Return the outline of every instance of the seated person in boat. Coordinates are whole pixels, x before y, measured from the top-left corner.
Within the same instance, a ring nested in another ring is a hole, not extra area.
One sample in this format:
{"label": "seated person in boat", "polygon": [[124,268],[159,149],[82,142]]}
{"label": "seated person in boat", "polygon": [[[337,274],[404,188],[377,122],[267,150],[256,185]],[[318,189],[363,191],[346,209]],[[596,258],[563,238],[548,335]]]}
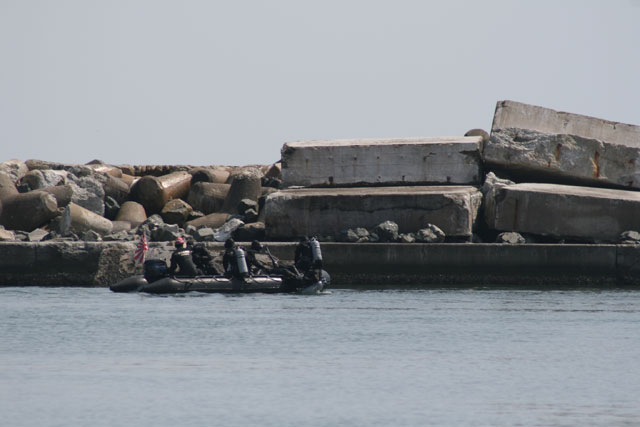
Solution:
{"label": "seated person in boat", "polygon": [[181,237],[178,237],[174,244],[175,248],[176,248],[171,257],[170,261],[169,274],[183,276],[198,276],[198,271],[193,261],[191,251],[186,246],[185,240]]}
{"label": "seated person in boat", "polygon": [[[273,256],[272,257],[267,248],[257,240],[254,240],[246,254],[246,262],[252,275],[269,274],[273,272],[278,266],[277,262]],[[256,255],[265,255],[269,257],[273,265],[269,265],[265,262],[259,259]]]}
{"label": "seated person in boat", "polygon": [[219,275],[220,273],[215,266],[213,258],[209,252],[206,248],[203,243],[199,243],[194,246],[192,252],[192,258],[197,268],[201,274],[206,275]]}
{"label": "seated person in boat", "polygon": [[245,252],[244,248],[236,245],[233,239],[230,238],[225,241],[225,251],[222,260],[223,266],[225,271],[224,274],[227,277],[243,278],[249,275],[248,267],[246,263]]}

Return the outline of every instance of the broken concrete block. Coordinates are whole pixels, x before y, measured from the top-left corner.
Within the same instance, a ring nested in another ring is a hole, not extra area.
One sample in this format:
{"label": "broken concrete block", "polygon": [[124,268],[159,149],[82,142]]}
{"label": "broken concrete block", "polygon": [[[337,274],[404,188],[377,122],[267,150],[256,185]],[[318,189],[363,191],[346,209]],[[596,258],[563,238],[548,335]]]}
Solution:
{"label": "broken concrete block", "polygon": [[498,101],[492,126],[492,133],[498,129],[514,128],[534,130],[542,133],[574,135],[589,139],[596,139],[611,144],[615,144],[639,148],[640,144],[640,126],[614,122],[582,115],[564,112],[542,107],[506,100],[508,101]]}
{"label": "broken concrete block", "polygon": [[482,137],[478,136],[462,137],[389,139],[361,139],[286,143],[282,149],[282,167],[283,187],[300,186],[331,186],[439,184],[476,184],[480,182],[482,174],[481,149]]}
{"label": "broken concrete block", "polygon": [[632,191],[551,184],[536,184],[526,183],[507,185],[486,193],[485,206],[485,219],[489,227],[501,231],[511,231],[549,236],[557,238],[567,238],[591,241],[616,242],[623,231],[640,229],[640,193]]}
{"label": "broken concrete block", "polygon": [[283,239],[291,239],[306,235],[334,235],[344,229],[361,227],[372,228],[384,221],[390,220],[398,224],[400,233],[416,232],[429,224],[437,225],[447,236],[458,237],[470,237],[483,195],[473,186],[401,186],[396,187],[312,188],[282,190],[268,196],[265,203],[266,238]]}
{"label": "broken concrete block", "polygon": [[510,101],[498,102],[490,140],[485,146],[482,157],[489,166],[522,175],[529,181],[542,178],[548,181],[586,185],[640,188],[640,127],[607,121],[590,117],[567,113]]}

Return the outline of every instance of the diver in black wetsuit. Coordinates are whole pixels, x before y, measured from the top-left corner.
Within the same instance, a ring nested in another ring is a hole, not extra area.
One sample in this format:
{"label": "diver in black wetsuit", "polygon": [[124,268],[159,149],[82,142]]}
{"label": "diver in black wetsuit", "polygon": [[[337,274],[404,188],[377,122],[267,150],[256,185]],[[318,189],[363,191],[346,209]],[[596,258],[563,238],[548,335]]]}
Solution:
{"label": "diver in black wetsuit", "polygon": [[[254,240],[251,245],[250,249],[246,252],[246,261],[249,268],[251,274],[271,274],[274,270],[278,268],[278,264],[276,259],[272,256],[266,247],[258,241]],[[260,260],[255,256],[259,254],[267,255],[271,260],[273,265],[271,267]]]}
{"label": "diver in black wetsuit", "polygon": [[217,269],[214,263],[213,258],[209,252],[206,248],[203,243],[199,243],[194,246],[192,252],[192,258],[196,266],[200,272],[204,275],[219,275],[220,273]]}
{"label": "diver in black wetsuit", "polygon": [[198,271],[193,261],[191,251],[187,249],[185,241],[182,237],[178,237],[174,244],[176,248],[171,257],[170,262],[169,275],[189,276],[193,277],[198,275]]}
{"label": "diver in black wetsuit", "polygon": [[223,273],[227,277],[244,278],[249,274],[245,258],[245,252],[244,248],[237,246],[233,239],[229,238],[225,243],[225,250],[222,261],[225,272]]}

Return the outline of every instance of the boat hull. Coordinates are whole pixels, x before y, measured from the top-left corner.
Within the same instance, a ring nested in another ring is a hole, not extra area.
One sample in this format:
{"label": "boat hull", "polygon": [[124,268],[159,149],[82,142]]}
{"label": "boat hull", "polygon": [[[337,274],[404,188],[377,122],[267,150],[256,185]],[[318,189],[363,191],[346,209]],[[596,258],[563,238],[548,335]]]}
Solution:
{"label": "boat hull", "polygon": [[137,291],[153,294],[167,294],[193,292],[214,293],[271,293],[284,292],[283,287],[283,281],[281,277],[261,276],[251,277],[244,279],[228,278],[221,276],[200,276],[196,277],[166,277],[140,287]]}
{"label": "boat hull", "polygon": [[121,281],[111,286],[110,290],[114,292],[142,292],[152,294],[171,294],[191,292],[214,293],[315,293],[323,291],[330,283],[330,276],[324,269],[318,282],[310,282],[301,277],[294,278],[290,277],[284,278],[279,275],[252,276],[244,278],[230,278],[223,276],[200,276],[192,277],[168,276],[149,282],[142,275],[132,276]]}

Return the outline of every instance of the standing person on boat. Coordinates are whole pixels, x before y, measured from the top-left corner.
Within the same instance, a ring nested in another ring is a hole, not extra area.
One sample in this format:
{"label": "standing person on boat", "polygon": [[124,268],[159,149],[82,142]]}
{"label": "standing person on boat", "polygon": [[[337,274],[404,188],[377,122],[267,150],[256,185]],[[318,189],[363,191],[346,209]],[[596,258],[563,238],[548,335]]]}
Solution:
{"label": "standing person on boat", "polygon": [[310,240],[308,236],[303,236],[300,240],[295,250],[295,254],[294,263],[296,268],[301,271],[307,271],[312,265],[313,261],[313,257]]}
{"label": "standing person on boat", "polygon": [[295,266],[307,281],[312,282],[316,282],[320,280],[322,276],[322,270],[323,266],[321,250],[319,241],[314,237],[310,238],[305,235],[300,241],[296,248],[294,262],[295,260]]}
{"label": "standing person on boat", "polygon": [[225,250],[222,261],[225,272],[225,276],[228,277],[243,278],[249,275],[249,271],[247,265],[245,257],[245,252],[244,248],[237,246],[232,238],[230,238],[225,241]]}
{"label": "standing person on boat", "polygon": [[186,246],[185,240],[181,237],[178,237],[174,244],[175,248],[176,248],[171,257],[169,272],[171,275],[190,276],[198,276],[198,271],[193,261],[191,251]]}

